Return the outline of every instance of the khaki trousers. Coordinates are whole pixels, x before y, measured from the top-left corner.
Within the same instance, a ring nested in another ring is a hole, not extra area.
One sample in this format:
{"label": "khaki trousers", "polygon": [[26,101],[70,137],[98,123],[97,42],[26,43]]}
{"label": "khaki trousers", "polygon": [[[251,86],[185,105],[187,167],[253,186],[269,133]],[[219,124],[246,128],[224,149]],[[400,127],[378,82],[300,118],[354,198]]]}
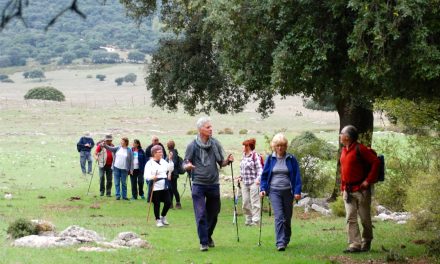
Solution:
{"label": "khaki trousers", "polygon": [[[368,190],[364,190],[351,193],[351,202],[347,204],[347,199],[348,195],[346,191],[344,191],[343,195],[346,213],[346,217],[349,247],[354,248],[360,249],[365,243],[369,242],[373,239],[373,235],[371,217],[371,192],[370,187]],[[358,223],[358,214],[361,221],[363,228],[362,237],[361,235]]]}
{"label": "khaki trousers", "polygon": [[260,219],[260,211],[261,209],[259,193],[259,186],[254,183],[250,185],[244,185],[243,183],[242,190],[242,207],[246,220],[245,224],[259,223]]}

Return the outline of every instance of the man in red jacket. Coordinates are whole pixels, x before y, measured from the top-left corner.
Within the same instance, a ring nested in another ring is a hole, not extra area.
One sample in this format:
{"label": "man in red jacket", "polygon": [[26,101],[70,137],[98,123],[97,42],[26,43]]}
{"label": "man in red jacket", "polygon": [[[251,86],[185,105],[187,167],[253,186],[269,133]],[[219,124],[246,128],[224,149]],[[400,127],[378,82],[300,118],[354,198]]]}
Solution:
{"label": "man in red jacket", "polygon": [[[112,181],[112,169],[113,155],[111,151],[107,149],[102,148],[100,144],[96,144],[98,145],[95,151],[94,156],[98,163],[99,167],[100,187],[100,196],[104,196],[104,191],[107,197],[111,197]],[[106,135],[104,140],[107,145],[113,146],[112,141],[112,135]]]}
{"label": "man in red jacket", "polygon": [[[373,236],[371,217],[371,190],[372,186],[377,180],[379,166],[380,162],[376,155],[365,146],[357,142],[358,136],[357,130],[353,125],[348,125],[343,128],[340,133],[340,141],[343,147],[340,159],[341,169],[341,190],[343,193],[346,215],[349,247],[343,253],[352,253],[369,251],[371,247],[371,243]],[[358,215],[359,215],[363,229],[362,236],[358,225]]]}

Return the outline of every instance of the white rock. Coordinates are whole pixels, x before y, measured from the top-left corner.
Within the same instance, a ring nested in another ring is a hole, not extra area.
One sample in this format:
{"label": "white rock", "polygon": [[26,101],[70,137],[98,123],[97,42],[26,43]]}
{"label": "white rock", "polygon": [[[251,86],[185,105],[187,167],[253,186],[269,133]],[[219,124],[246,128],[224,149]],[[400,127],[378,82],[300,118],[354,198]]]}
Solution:
{"label": "white rock", "polygon": [[74,225],[70,226],[60,233],[60,237],[71,237],[76,239],[80,241],[81,242],[94,242],[103,241],[104,239],[100,236],[96,232],[92,230],[88,230],[78,226]]}
{"label": "white rock", "polygon": [[392,217],[391,216],[384,213],[382,213],[376,216],[374,216],[374,219],[381,220],[381,221],[392,220]]}
{"label": "white rock", "polygon": [[408,222],[406,221],[398,221],[397,224],[406,224]]}
{"label": "white rock", "polygon": [[13,198],[12,194],[10,193],[6,193],[4,196],[5,199],[10,200]]}
{"label": "white rock", "polygon": [[330,211],[326,209],[325,208],[320,206],[316,204],[312,204],[311,208],[316,211],[321,213],[322,214],[326,216],[330,215]]}
{"label": "white rock", "polygon": [[139,238],[137,238],[132,240],[131,240],[127,242],[127,246],[132,247],[141,248],[145,248],[149,247],[149,244],[145,241]]}
{"label": "white rock", "polygon": [[379,205],[377,207],[376,205],[376,210],[378,215],[383,213],[388,214],[388,215],[392,213],[392,212],[383,206]]}
{"label": "white rock", "polygon": [[139,237],[136,233],[132,232],[122,232],[118,234],[118,239],[121,240],[128,241],[139,238]]}
{"label": "white rock", "polygon": [[115,249],[109,248],[93,247],[81,247],[77,249],[77,251],[88,252],[106,252],[115,251]]}
{"label": "white rock", "polygon": [[304,198],[298,201],[298,202],[297,206],[302,207],[307,206],[305,205],[310,205],[311,199],[310,197],[305,197],[307,198]]}
{"label": "white rock", "polygon": [[73,238],[69,237],[58,237],[42,236],[32,235],[30,236],[26,236],[18,239],[14,241],[12,245],[18,247],[25,247],[42,248],[63,247],[75,245],[80,243],[79,241]]}

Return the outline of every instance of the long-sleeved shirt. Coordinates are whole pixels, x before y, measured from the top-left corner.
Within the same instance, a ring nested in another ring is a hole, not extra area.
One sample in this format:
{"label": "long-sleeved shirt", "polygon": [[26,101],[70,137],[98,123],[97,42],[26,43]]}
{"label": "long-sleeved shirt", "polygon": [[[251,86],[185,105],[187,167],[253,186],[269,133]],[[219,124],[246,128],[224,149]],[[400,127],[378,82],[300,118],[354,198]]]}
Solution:
{"label": "long-sleeved shirt", "polygon": [[[362,144],[355,142],[348,147],[343,147],[340,159],[341,169],[341,190],[344,191],[347,185],[351,185],[351,191],[355,192],[359,190],[361,185],[364,180],[371,184],[377,182],[378,170],[380,161],[374,153],[367,149],[367,147]],[[357,144],[359,147],[360,157],[357,156],[356,149]],[[368,172],[368,167],[370,169]]]}
{"label": "long-sleeved shirt", "polygon": [[168,174],[172,172],[174,168],[174,164],[172,160],[168,162],[166,160],[162,159],[159,161],[155,161],[154,159],[150,159],[146,164],[145,166],[144,173],[144,179],[147,180],[153,180],[155,176],[157,176],[157,180],[155,182],[153,187],[153,191],[157,191],[166,189],[166,185]]}
{"label": "long-sleeved shirt", "polygon": [[260,157],[255,151],[252,151],[249,155],[243,154],[243,157],[240,164],[240,174],[243,184],[248,185],[252,185],[255,181],[261,174],[263,169],[262,166],[261,162]]}
{"label": "long-sleeved shirt", "polygon": [[[84,136],[85,137],[81,137],[77,144],[77,148],[78,152],[84,151],[89,152],[90,152],[92,148],[93,148],[95,144],[92,138]],[[88,144],[91,146],[86,146],[86,144]]]}

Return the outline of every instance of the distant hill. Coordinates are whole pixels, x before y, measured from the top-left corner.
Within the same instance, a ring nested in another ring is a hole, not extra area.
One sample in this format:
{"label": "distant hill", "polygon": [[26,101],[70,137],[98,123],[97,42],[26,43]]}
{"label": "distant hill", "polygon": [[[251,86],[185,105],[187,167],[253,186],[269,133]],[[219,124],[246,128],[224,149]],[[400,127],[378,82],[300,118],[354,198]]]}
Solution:
{"label": "distant hill", "polygon": [[[28,27],[24,26],[22,21],[16,20],[9,24],[0,34],[0,67],[21,66],[32,60],[42,65],[52,63],[69,64],[78,59],[93,63],[116,63],[126,60],[130,55],[132,60],[141,62],[143,54],[151,53],[156,49],[159,38],[165,34],[160,32],[158,22],[153,23],[151,19],[147,20],[138,28],[137,24],[127,17],[124,7],[116,0],[107,0],[105,5],[99,4],[104,1],[90,0],[78,0],[78,8],[88,17],[84,19],[70,11],[66,12],[46,33],[43,29],[53,17],[70,4],[72,0],[39,0],[30,2],[24,13],[25,21]],[[0,0],[0,12],[4,7],[8,0]],[[113,49],[119,52],[108,52]],[[126,53],[121,57],[121,53]]]}

